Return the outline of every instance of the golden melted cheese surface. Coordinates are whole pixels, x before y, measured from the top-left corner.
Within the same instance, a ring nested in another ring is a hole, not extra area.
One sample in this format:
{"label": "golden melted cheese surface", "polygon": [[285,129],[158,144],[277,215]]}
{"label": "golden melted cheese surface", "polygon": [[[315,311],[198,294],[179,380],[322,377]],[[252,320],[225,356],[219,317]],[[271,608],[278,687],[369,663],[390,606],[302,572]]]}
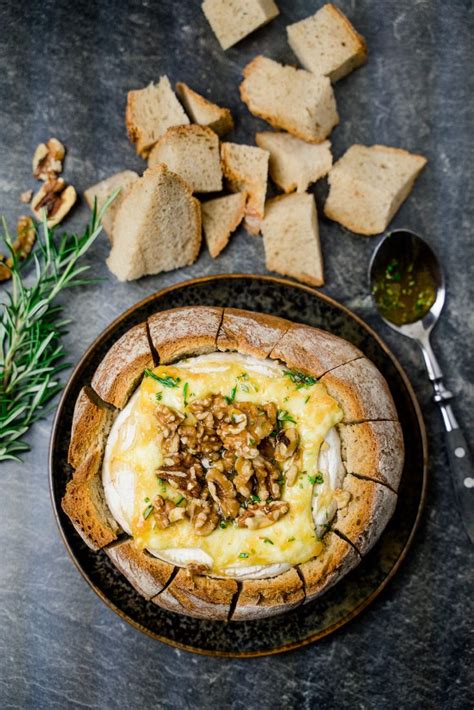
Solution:
{"label": "golden melted cheese surface", "polygon": [[[104,486],[107,493],[124,471],[128,471],[129,487],[120,489],[127,526],[139,545],[159,555],[160,551],[187,549],[199,550],[213,560],[211,574],[226,575],[226,570],[285,563],[292,565],[303,562],[320,553],[323,545],[316,535],[311,506],[320,448],[327,434],[343,418],[340,408],[321,383],[298,387],[279,364],[268,360],[258,360],[235,354],[218,353],[189,359],[175,365],[160,366],[152,370],[154,374],[177,384],[167,387],[150,376],[145,376],[137,394],[115,424],[107,446],[104,468]],[[181,412],[185,412],[185,403],[211,395],[235,396],[235,402],[249,401],[257,404],[276,403],[283,420],[294,421],[300,436],[301,470],[294,486],[283,485],[282,498],[290,504],[289,513],[269,527],[255,530],[235,527],[231,522],[224,528],[219,527],[206,537],[196,535],[188,518],[181,520],[164,529],[157,528],[152,515],[145,517],[147,508],[156,495],[178,501],[180,497],[173,488],[157,478],[155,471],[162,465],[163,459],[159,441],[159,432],[154,413],[157,401]],[[333,491],[327,485],[321,487],[320,507],[330,507]]]}

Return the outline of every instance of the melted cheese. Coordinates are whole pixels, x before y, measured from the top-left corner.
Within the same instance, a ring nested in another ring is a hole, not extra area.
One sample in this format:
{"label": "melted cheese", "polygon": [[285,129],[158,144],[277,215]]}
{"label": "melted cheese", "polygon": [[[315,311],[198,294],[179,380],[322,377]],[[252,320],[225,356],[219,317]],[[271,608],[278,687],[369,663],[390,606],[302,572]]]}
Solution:
{"label": "melted cheese", "polygon": [[[283,366],[275,361],[256,359],[234,353],[216,353],[188,359],[174,365],[156,367],[153,373],[162,378],[172,377],[177,386],[166,387],[152,377],[145,377],[138,391],[115,421],[107,444],[103,470],[103,480],[107,501],[114,516],[127,533],[131,534],[139,545],[162,559],[181,566],[194,562],[207,564],[214,575],[255,578],[277,574],[318,554],[323,547],[320,538],[335,512],[334,489],[341,485],[344,469],[341,461],[338,437],[334,427],[343,416],[340,408],[321,383],[298,388],[285,373]],[[163,461],[154,413],[158,396],[161,403],[180,411],[184,411],[186,395],[188,403],[214,393],[232,397],[235,388],[235,402],[248,401],[258,404],[273,402],[295,422],[300,435],[301,471],[295,485],[283,487],[282,499],[290,503],[289,513],[269,527],[255,530],[228,525],[224,528],[219,527],[206,537],[196,535],[188,518],[180,521],[163,530],[156,527],[152,515],[145,518],[144,513],[155,496],[160,495],[178,502],[180,497],[173,488],[158,480],[155,473]]]}

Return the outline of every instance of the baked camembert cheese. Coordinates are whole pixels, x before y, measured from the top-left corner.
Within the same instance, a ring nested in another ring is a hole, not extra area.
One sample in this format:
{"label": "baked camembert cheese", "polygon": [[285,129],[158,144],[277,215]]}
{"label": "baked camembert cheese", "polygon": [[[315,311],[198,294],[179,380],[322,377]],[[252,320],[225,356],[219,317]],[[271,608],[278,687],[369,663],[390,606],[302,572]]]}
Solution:
{"label": "baked camembert cheese", "polygon": [[403,462],[403,438],[393,401],[381,374],[362,352],[346,341],[325,331],[263,314],[218,307],[185,307],[157,313],[124,333],[109,349],[90,382],[79,393],[74,413],[68,459],[73,471],[62,501],[63,509],[82,538],[92,549],[102,549],[142,596],[167,610],[201,618],[225,620],[248,620],[279,614],[321,595],[357,564],[376,542],[394,511]]}

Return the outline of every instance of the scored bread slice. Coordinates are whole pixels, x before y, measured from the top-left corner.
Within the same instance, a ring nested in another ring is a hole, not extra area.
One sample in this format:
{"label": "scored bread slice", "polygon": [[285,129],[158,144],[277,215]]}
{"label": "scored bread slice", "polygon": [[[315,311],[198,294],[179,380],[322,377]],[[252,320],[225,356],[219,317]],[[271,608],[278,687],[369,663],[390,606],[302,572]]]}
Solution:
{"label": "scored bread slice", "polygon": [[310,71],[327,76],[334,82],[345,76],[353,70],[366,62],[367,58],[367,46],[364,39],[354,28],[348,19],[338,8],[331,4],[326,4],[313,15],[293,24],[287,26],[288,43],[304,68]]}
{"label": "scored bread slice", "polygon": [[230,190],[234,192],[247,192],[248,198],[245,213],[245,227],[250,233],[255,235],[259,233],[261,221],[264,215],[268,176],[268,168],[269,152],[258,147],[226,142],[221,144],[221,155],[224,175]]}
{"label": "scored bread slice", "polygon": [[279,14],[279,9],[273,0],[203,0],[202,9],[211,27],[221,46],[225,50],[232,46],[261,26],[266,24]]}
{"label": "scored bread slice", "polygon": [[186,83],[177,82],[176,87],[176,92],[188,115],[193,123],[208,127],[220,136],[232,130],[234,126],[233,120],[231,112],[228,108],[218,106],[190,88]]}
{"label": "scored bread slice", "polygon": [[194,574],[188,570],[180,569],[172,581],[162,592],[152,599],[154,603],[168,610],[178,612],[185,615],[197,618],[209,618],[223,620],[227,620],[231,609],[232,601],[238,590],[237,582],[232,579],[220,579]]}
{"label": "scored bread slice", "polygon": [[115,190],[120,188],[120,192],[109,206],[102,220],[102,225],[104,230],[108,236],[111,243],[113,243],[113,226],[114,220],[121,203],[129,193],[132,186],[139,178],[138,174],[134,171],[126,170],[115,174],[90,187],[84,191],[84,196],[90,208],[93,209],[95,200],[97,200],[97,210],[99,213],[107,199]]}
{"label": "scored bread slice", "polygon": [[147,599],[150,599],[161,592],[169,580],[174,570],[174,566],[153,556],[145,550],[140,549],[132,538],[112,544],[106,548],[105,552],[119,570],[139,593]]}
{"label": "scored bread slice", "polygon": [[243,580],[235,608],[230,621],[243,621],[251,619],[265,618],[277,615],[284,611],[288,611],[302,604],[305,598],[305,592],[302,580],[295,568],[291,568],[285,572],[274,577],[259,579],[251,579]]}
{"label": "scored bread slice", "polygon": [[198,306],[196,307],[182,307],[173,309],[155,314],[148,319],[148,326],[151,343],[158,355],[160,364],[167,364],[189,355],[199,355],[217,351],[217,337],[224,309],[216,307]]}
{"label": "scored bread slice", "polygon": [[217,338],[217,347],[219,351],[234,351],[259,358],[267,358],[285,333],[291,326],[289,321],[275,316],[225,307]]}
{"label": "scored bread slice", "polygon": [[231,233],[235,230],[242,220],[244,216],[247,197],[245,192],[242,192],[214,199],[201,204],[202,223],[204,234],[209,251],[212,257],[216,258],[227,245],[229,241]]}
{"label": "scored bread slice", "polygon": [[297,279],[311,285],[319,286],[324,284],[322,256],[320,247],[316,205],[313,195],[305,193],[294,193],[269,200],[266,204],[265,215],[261,228],[264,242],[266,265],[268,269]]}
{"label": "scored bread slice", "polygon": [[389,486],[394,490],[398,489],[402,473],[404,444],[402,429],[400,423],[396,421],[367,421],[353,424],[340,424],[338,428],[341,444],[341,454],[347,472],[376,480]]}
{"label": "scored bread slice", "polygon": [[309,602],[327,591],[360,562],[360,555],[351,544],[329,530],[323,537],[323,549],[319,555],[297,566],[304,580],[306,596],[305,602]]}
{"label": "scored bread slice", "polygon": [[150,150],[170,126],[189,124],[189,119],[175,95],[171,87],[168,77],[165,75],[160,78],[158,84],[151,83],[144,89],[128,91],[126,114],[126,126],[130,141],[136,145],[137,153],[142,157],[146,158]]}
{"label": "scored bread slice", "polygon": [[90,386],[86,386],[81,389],[75,404],[71,429],[71,435],[68,453],[68,463],[75,469],[79,468],[89,456],[92,450],[96,450],[101,454],[105,449],[106,441],[116,415],[116,410],[106,405],[104,401],[100,400],[95,391]]}
{"label": "scored bread slice", "polygon": [[154,167],[160,164],[165,164],[172,171],[184,179],[194,192],[212,192],[222,190],[222,171],[219,152],[219,140],[217,134],[208,127],[192,124],[185,126],[171,127],[152,149],[149,156],[148,163],[149,167]]}
{"label": "scored bread slice", "polygon": [[106,264],[120,281],[133,280],[149,274],[154,274],[192,264],[197,258],[201,242],[201,218],[199,202],[192,196],[192,191],[184,180],[170,171],[163,164],[146,170],[142,178],[135,182],[130,191],[120,206],[114,221],[114,242]]}
{"label": "scored bread slice", "polygon": [[378,145],[366,146],[355,144],[337,161],[329,173],[328,179],[330,188],[324,209],[325,215],[353,232],[364,235],[375,235],[384,231],[403,202],[411,191],[417,177],[428,161],[422,156],[414,154],[402,149]]}
{"label": "scored bread slice", "polygon": [[285,132],[277,132],[267,131],[256,133],[256,142],[259,147],[268,151],[270,155],[269,160],[269,173],[274,183],[286,193],[295,192],[305,192],[310,185],[328,173],[332,165],[331,143],[327,140],[318,144],[311,144]]}
{"label": "scored bread slice", "polygon": [[93,376],[91,383],[93,389],[103,401],[121,409],[126,405],[130,397],[142,378],[145,369],[154,367],[153,355],[148,341],[147,324],[143,322],[126,331],[110,348],[102,359]]}
{"label": "scored bread slice", "polygon": [[241,97],[251,113],[265,120],[273,126],[285,130],[306,141],[313,143],[319,143],[326,139],[339,121],[333,90],[329,79],[321,75],[316,75],[303,69],[283,65],[264,56],[257,56],[243,70],[244,80],[240,86]]}

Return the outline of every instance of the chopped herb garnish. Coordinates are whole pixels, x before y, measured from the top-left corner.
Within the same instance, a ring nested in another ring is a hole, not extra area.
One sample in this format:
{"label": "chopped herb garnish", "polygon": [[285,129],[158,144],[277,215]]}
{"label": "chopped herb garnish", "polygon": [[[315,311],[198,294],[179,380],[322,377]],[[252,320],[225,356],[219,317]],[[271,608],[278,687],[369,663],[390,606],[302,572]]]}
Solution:
{"label": "chopped herb garnish", "polygon": [[274,545],[273,541],[272,540],[268,538],[264,538],[263,541],[264,543]]}
{"label": "chopped herb garnish", "polygon": [[316,484],[320,484],[324,482],[324,479],[322,474],[318,473],[318,474],[314,476],[308,475],[308,479],[312,485]]}
{"label": "chopped herb garnish", "polygon": [[253,493],[250,497],[250,498],[253,503],[257,503],[262,501],[261,500],[259,496],[254,494]]}
{"label": "chopped herb garnish", "polygon": [[226,396],[225,398],[228,404],[231,404],[234,400],[236,395],[237,387],[238,386],[234,386],[231,392],[231,394],[230,396]]}
{"label": "chopped herb garnish", "polygon": [[162,376],[157,375],[150,370],[145,368],[144,375],[154,379],[164,386],[171,388],[177,387],[180,381],[180,377],[174,378],[170,375],[161,377]]}
{"label": "chopped herb garnish", "polygon": [[225,529],[227,527],[227,523],[223,520],[221,520],[220,524],[220,528]]}
{"label": "chopped herb garnish", "polygon": [[291,537],[286,541],[291,542],[295,541],[296,538],[295,537]]}
{"label": "chopped herb garnish", "polygon": [[250,393],[250,387],[246,384],[241,384],[240,386],[241,390],[248,393],[249,391]]}
{"label": "chopped herb garnish", "polygon": [[239,380],[247,380],[249,376],[247,372],[244,372],[236,378]]}
{"label": "chopped herb garnish", "polygon": [[152,504],[149,504],[145,509],[143,512],[143,517],[145,520],[150,516],[154,509]]}
{"label": "chopped herb garnish", "polygon": [[163,394],[162,392],[158,392],[154,394],[157,401],[161,401],[163,396]]}
{"label": "chopped herb garnish", "polygon": [[250,438],[249,440],[249,444],[252,446],[253,446],[257,443],[256,442],[254,439]]}
{"label": "chopped herb garnish", "polygon": [[283,375],[289,377],[292,382],[297,385],[297,389],[301,389],[303,387],[308,387],[313,385],[317,383],[317,379],[313,377],[297,371],[289,370],[285,370]]}
{"label": "chopped herb garnish", "polygon": [[144,500],[145,503],[149,503],[150,502],[150,498],[149,497],[145,497]]}
{"label": "chopped herb garnish", "polygon": [[305,402],[303,403],[307,404],[308,400],[309,402],[310,396],[309,394],[305,399]]}
{"label": "chopped herb garnish", "polygon": [[287,410],[279,410],[277,416],[278,423],[279,422],[290,422],[296,424],[296,422],[294,418],[289,414]]}
{"label": "chopped herb garnish", "polygon": [[188,390],[189,386],[187,382],[186,382],[183,387],[183,392],[184,406],[186,407],[188,402],[187,400],[188,394]]}
{"label": "chopped herb garnish", "polygon": [[285,484],[285,475],[283,474],[277,479],[277,483],[281,486]]}
{"label": "chopped herb garnish", "polygon": [[177,502],[176,501],[176,506],[180,506],[181,503],[185,500],[184,496],[181,496]]}
{"label": "chopped herb garnish", "polygon": [[244,559],[248,558],[249,556],[249,554],[245,552],[242,552],[239,554],[239,558]]}

